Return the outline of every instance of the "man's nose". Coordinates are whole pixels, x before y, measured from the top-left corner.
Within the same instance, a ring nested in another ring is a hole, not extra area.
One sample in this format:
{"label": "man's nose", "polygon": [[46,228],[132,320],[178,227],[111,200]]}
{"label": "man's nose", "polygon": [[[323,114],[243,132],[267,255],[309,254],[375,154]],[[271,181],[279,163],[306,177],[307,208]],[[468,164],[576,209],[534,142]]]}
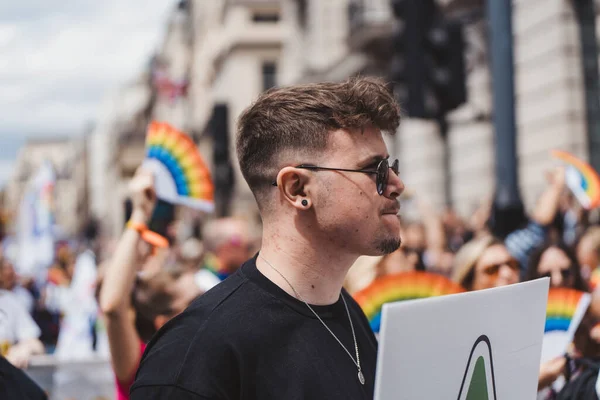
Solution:
{"label": "man's nose", "polygon": [[404,184],[400,177],[394,171],[390,169],[390,173],[388,175],[388,180],[385,192],[384,191],[384,196],[391,199],[396,199],[401,195],[405,188]]}

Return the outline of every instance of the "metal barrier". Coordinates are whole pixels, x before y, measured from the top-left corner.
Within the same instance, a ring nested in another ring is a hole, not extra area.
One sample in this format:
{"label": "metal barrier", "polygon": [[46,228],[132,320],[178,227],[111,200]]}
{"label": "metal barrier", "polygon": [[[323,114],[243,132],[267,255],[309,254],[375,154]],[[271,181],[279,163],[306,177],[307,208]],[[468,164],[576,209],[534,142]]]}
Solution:
{"label": "metal barrier", "polygon": [[62,360],[52,355],[43,355],[32,358],[29,366],[25,371],[40,387],[48,393],[50,400],[115,400],[115,391],[114,376],[109,358],[93,357],[84,359]]}

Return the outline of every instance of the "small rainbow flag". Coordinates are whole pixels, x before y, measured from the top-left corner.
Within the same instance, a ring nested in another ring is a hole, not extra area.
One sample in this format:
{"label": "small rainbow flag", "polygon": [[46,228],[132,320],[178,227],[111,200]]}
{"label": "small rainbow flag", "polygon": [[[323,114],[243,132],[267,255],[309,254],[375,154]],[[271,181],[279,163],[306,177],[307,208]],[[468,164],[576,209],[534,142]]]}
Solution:
{"label": "small rainbow flag", "polygon": [[574,334],[582,319],[591,301],[591,294],[568,288],[550,288],[548,297],[544,335],[542,350],[542,362],[544,362],[564,354],[573,340]]}
{"label": "small rainbow flag", "polygon": [[142,165],[154,173],[157,196],[163,200],[171,203],[186,205],[207,212],[212,212],[214,208],[214,189],[209,170],[205,164],[194,142],[188,135],[175,129],[167,123],[153,122],[148,127],[146,142],[146,159]]}
{"label": "small rainbow flag", "polygon": [[545,332],[556,331],[568,331],[572,321],[576,314],[579,305],[582,298],[586,293],[578,290],[566,288],[552,288],[549,290],[545,328]]}
{"label": "small rainbow flag", "polygon": [[379,332],[381,321],[381,311],[384,304],[392,302],[426,298],[464,292],[464,288],[441,275],[419,271],[411,271],[385,276],[377,279],[366,288],[354,294],[354,298],[361,307],[367,317],[374,332]]}
{"label": "small rainbow flag", "polygon": [[600,177],[596,171],[587,163],[568,152],[554,149],[551,153],[553,157],[559,159],[567,164],[566,175],[567,185],[584,208],[588,209],[593,209],[600,206]]}

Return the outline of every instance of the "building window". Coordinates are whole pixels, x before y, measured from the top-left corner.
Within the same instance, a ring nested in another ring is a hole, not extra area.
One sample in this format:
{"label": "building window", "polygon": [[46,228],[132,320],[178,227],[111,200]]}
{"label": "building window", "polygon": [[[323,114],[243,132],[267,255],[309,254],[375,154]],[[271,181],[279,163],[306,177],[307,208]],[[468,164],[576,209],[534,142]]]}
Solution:
{"label": "building window", "polygon": [[273,62],[264,62],[262,66],[262,73],[263,91],[265,91],[276,86],[276,64]]}
{"label": "building window", "polygon": [[275,12],[266,12],[262,11],[264,12],[254,12],[252,18],[253,22],[260,23],[275,23],[279,22],[280,18],[279,13]]}

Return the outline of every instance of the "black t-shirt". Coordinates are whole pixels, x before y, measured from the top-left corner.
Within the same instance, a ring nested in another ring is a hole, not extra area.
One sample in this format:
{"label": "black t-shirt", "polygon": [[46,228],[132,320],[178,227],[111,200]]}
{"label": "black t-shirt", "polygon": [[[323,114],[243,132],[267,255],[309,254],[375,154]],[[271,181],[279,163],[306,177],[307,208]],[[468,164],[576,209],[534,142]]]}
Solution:
{"label": "black t-shirt", "polygon": [[[192,303],[185,312],[168,322],[153,338],[143,356],[131,394],[131,400],[176,399],[229,400],[308,399],[373,399],[377,348],[377,342],[361,309],[346,291],[341,292],[347,302],[356,333],[362,369],[366,379],[365,386],[360,384],[356,365],[346,352],[303,302],[289,295],[258,271],[254,259],[244,264],[239,271]],[[330,306],[313,306],[314,309],[355,358],[354,342],[344,304],[341,298]]]}
{"label": "black t-shirt", "polygon": [[47,395],[34,381],[21,370],[15,367],[7,360],[4,357],[0,356],[0,399],[39,400],[47,400]]}

